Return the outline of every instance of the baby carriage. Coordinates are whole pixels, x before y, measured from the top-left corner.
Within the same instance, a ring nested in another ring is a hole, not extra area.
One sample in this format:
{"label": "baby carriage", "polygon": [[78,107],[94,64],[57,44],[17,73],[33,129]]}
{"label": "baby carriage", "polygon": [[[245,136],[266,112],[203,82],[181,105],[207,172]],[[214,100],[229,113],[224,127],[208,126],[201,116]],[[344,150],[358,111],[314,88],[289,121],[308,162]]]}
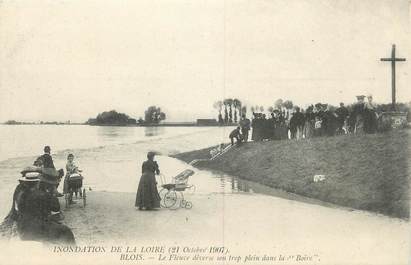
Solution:
{"label": "baby carriage", "polygon": [[70,207],[68,206],[73,203],[74,195],[76,200],[79,197],[83,202],[83,207],[87,206],[86,205],[86,191],[83,187],[83,176],[78,173],[74,173],[69,176],[68,177],[67,181],[68,191],[65,195],[66,207]]}
{"label": "baby carriage", "polygon": [[195,190],[195,185],[188,185],[188,180],[190,176],[194,174],[194,170],[187,169],[174,177],[173,176],[171,183],[165,183],[163,175],[160,175],[162,184],[162,188],[159,193],[161,199],[160,204],[163,208],[167,208],[174,209],[181,208],[192,209],[192,203],[184,199],[184,195],[183,192],[187,189],[191,189]]}

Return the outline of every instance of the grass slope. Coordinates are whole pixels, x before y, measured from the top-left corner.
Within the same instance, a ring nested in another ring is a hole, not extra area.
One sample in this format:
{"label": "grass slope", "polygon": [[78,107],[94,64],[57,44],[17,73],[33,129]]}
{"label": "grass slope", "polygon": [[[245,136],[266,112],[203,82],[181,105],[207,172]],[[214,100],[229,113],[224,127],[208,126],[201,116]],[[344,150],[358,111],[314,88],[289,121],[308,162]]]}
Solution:
{"label": "grass slope", "polygon": [[[276,188],[332,203],[353,208],[372,211],[395,217],[409,218],[409,192],[408,169],[409,151],[408,140],[411,135],[411,130],[401,130],[382,134],[355,136],[351,135],[345,136],[317,138],[297,141],[285,141],[253,142],[234,148],[216,160],[197,163],[198,167],[219,171]],[[187,162],[200,158],[209,158],[210,147],[206,149],[175,155],[175,157]],[[326,180],[322,182],[314,182],[312,177],[317,174],[322,174],[326,176]]]}

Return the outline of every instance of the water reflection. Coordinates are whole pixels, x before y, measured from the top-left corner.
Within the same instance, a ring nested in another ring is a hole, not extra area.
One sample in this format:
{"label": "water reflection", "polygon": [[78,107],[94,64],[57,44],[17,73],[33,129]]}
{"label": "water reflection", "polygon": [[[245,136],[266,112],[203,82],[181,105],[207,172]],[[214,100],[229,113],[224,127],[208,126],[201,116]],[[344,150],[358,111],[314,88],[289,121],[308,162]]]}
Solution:
{"label": "water reflection", "polygon": [[133,128],[122,127],[118,126],[99,126],[97,131],[98,137],[106,138],[107,139],[123,137],[126,138],[131,136],[135,133],[134,132]]}
{"label": "water reflection", "polygon": [[165,128],[163,127],[153,126],[155,127],[146,127],[144,128],[144,132],[146,137],[158,136],[159,135],[164,134],[165,130]]}
{"label": "water reflection", "polygon": [[214,178],[218,178],[220,183],[220,187],[223,192],[253,192],[253,189],[250,188],[250,182],[233,176],[229,176],[223,175],[213,174]]}
{"label": "water reflection", "polygon": [[230,177],[226,177],[220,178],[223,180],[221,181],[230,182],[231,184],[231,190],[234,192],[253,192],[253,190],[249,188],[249,183],[246,181],[233,176],[228,176]]}

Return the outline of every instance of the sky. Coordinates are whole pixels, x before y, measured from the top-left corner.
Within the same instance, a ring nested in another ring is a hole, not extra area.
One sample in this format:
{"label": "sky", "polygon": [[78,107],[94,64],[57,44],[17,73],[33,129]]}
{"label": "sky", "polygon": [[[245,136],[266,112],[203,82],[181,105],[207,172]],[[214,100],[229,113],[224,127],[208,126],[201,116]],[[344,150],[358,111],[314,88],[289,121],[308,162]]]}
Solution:
{"label": "sky", "polygon": [[267,108],[279,98],[291,100],[302,107],[311,103],[324,102],[332,104],[353,102],[358,94],[372,94],[376,102],[387,103],[391,101],[391,64],[379,61],[381,57],[389,57],[392,43],[397,44],[397,56],[407,58],[406,62],[397,63],[397,102],[411,102],[411,59],[410,0],[234,0],[129,0],[93,1],[89,0],[17,1],[1,0],[0,7],[0,122],[12,119],[26,121],[52,120],[82,122],[104,111],[115,109],[136,118],[144,116],[144,110],[151,105],[159,106],[166,112],[168,121],[191,121],[197,118],[214,118],[217,112],[213,107],[213,102],[227,98],[238,98],[247,106],[261,105]]}

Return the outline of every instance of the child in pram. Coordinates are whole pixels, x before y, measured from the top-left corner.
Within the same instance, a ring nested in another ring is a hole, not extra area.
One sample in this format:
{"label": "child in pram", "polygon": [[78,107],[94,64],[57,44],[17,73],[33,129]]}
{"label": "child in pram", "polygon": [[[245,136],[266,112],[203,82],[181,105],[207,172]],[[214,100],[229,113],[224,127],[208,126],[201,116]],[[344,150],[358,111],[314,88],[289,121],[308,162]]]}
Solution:
{"label": "child in pram", "polygon": [[73,192],[77,198],[78,194],[82,197],[82,192],[81,190],[83,179],[82,175],[79,173],[83,172],[75,165],[74,160],[74,156],[73,154],[69,154],[67,158],[66,171],[66,175],[64,181],[64,186],[63,190],[64,194],[70,194],[70,203],[73,203],[72,198]]}

